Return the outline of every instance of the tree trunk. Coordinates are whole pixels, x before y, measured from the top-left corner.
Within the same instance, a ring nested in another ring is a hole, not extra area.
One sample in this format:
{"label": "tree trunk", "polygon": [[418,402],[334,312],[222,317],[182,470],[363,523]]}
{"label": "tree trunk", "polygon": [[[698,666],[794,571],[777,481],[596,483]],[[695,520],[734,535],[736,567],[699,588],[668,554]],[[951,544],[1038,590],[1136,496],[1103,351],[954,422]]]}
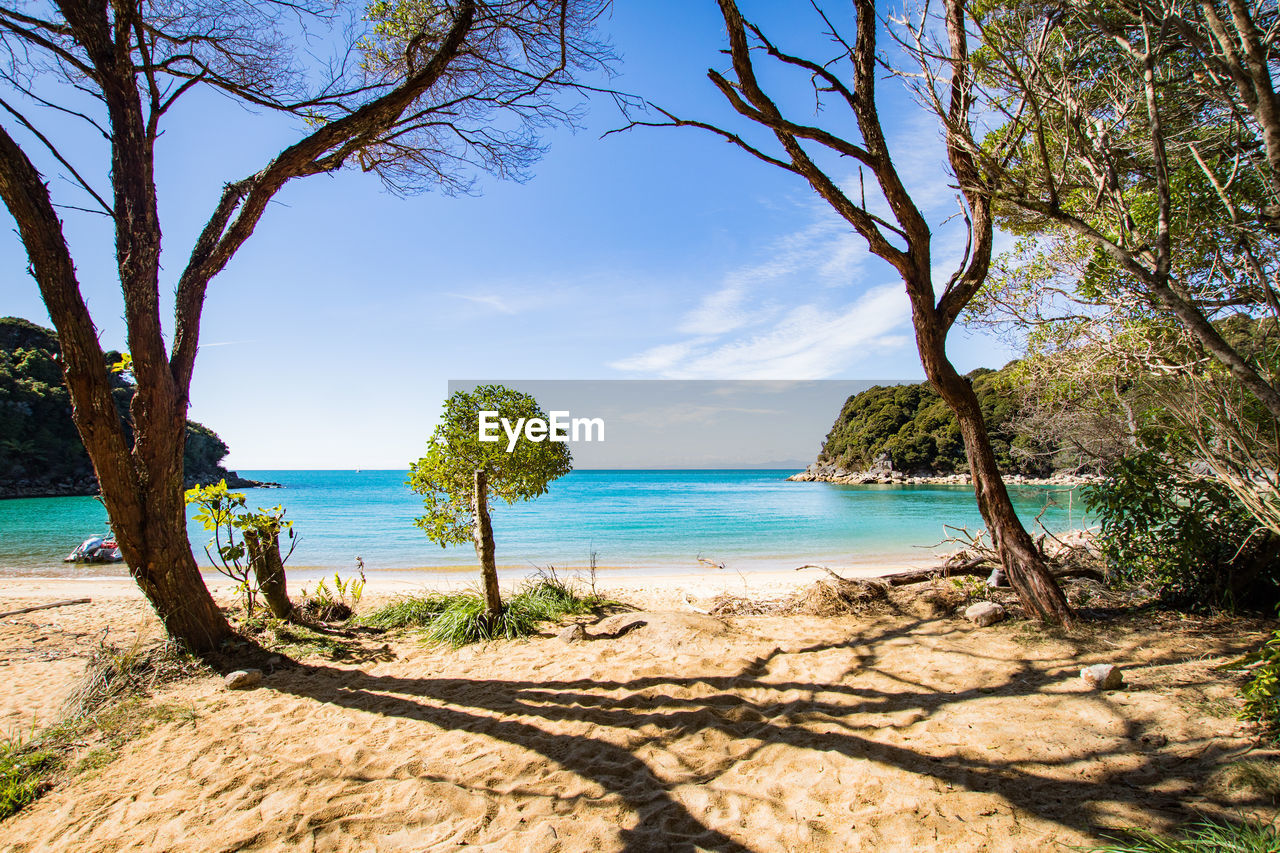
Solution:
{"label": "tree trunk", "polygon": [[[235,633],[211,597],[192,554],[187,536],[185,506],[181,496],[181,478],[174,486],[164,490],[169,499],[142,500],[127,484],[115,483],[103,477],[103,467],[95,466],[115,537],[132,575],[160,619],[167,633],[193,653],[217,652]],[[158,498],[161,490],[153,489],[147,494]]]}
{"label": "tree trunk", "polygon": [[474,525],[473,530],[474,546],[481,568],[486,605],[486,616],[492,626],[503,614],[503,607],[496,568],[494,541],[488,508],[487,491],[487,472],[482,468],[475,472],[473,495],[473,507]]}
{"label": "tree trunk", "polygon": [[272,614],[280,619],[290,619],[293,614],[293,607],[287,591],[287,582],[279,545],[278,530],[268,535],[260,535],[256,530],[244,530],[243,534],[251,565],[259,588]]}
{"label": "tree trunk", "polygon": [[1035,547],[1034,542],[1017,517],[996,462],[979,402],[968,380],[957,372],[945,354],[945,333],[937,331],[927,318],[917,312],[914,318],[918,347],[927,376],[940,395],[956,415],[964,443],[980,511],[1008,577],[1026,611],[1048,622],[1070,625],[1074,619],[1069,604]]}

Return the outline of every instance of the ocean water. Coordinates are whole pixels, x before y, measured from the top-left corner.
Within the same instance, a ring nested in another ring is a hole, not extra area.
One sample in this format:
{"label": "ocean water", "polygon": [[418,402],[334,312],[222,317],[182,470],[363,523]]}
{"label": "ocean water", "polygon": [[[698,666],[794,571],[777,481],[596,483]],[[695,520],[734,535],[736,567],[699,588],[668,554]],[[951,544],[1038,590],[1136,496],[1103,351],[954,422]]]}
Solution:
{"label": "ocean water", "polygon": [[[737,570],[792,568],[811,562],[835,566],[927,560],[948,533],[943,525],[983,527],[971,487],[934,485],[860,486],[787,482],[792,470],[582,470],[563,477],[540,499],[512,506],[498,503],[493,512],[498,564],[509,572],[526,572],[548,565],[570,570],[585,567],[593,550],[601,568],[673,571],[697,569],[699,556]],[[476,564],[471,545],[440,548],[412,524],[422,505],[405,484],[405,471],[244,471],[243,476],[282,483],[285,488],[247,490],[249,506],[285,505],[299,538],[288,568],[299,577],[352,569],[359,555],[370,574],[422,570],[463,574]],[[87,497],[0,500],[0,576],[108,576],[124,574],[122,567],[62,564],[61,558],[89,535],[108,531],[106,512],[96,499]],[[1043,525],[1056,532],[1083,525],[1079,496],[1066,488],[1023,486],[1010,489],[1021,519],[1029,526],[1039,514]],[[188,534],[199,563],[210,564],[202,548],[210,535],[191,521]]]}

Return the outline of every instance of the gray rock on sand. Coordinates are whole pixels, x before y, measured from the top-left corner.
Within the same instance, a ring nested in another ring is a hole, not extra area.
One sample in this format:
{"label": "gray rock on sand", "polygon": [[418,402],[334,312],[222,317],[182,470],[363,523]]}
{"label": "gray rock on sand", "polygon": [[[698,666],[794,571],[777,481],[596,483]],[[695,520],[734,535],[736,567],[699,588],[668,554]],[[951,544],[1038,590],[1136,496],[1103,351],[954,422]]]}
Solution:
{"label": "gray rock on sand", "polygon": [[1003,607],[997,603],[984,601],[969,606],[964,612],[964,617],[981,627],[989,626],[1004,619],[1005,611]]}
{"label": "gray rock on sand", "polygon": [[1110,664],[1097,664],[1082,668],[1080,675],[1081,679],[1091,688],[1095,690],[1112,690],[1117,689],[1123,685],[1123,675],[1119,668]]}
{"label": "gray rock on sand", "polygon": [[566,643],[571,643],[585,641],[590,638],[584,626],[580,623],[575,622],[561,630],[557,635],[559,639]]}
{"label": "gray rock on sand", "polygon": [[225,684],[228,689],[237,690],[249,689],[255,687],[261,682],[263,675],[262,671],[257,669],[247,669],[230,672],[224,678]]}

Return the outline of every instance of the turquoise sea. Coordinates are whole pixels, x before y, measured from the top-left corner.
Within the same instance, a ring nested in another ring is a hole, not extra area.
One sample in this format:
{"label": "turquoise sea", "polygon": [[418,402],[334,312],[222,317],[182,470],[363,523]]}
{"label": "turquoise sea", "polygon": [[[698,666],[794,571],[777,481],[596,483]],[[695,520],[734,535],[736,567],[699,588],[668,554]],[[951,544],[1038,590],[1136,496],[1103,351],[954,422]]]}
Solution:
{"label": "turquoise sea", "polygon": [[[792,568],[807,563],[846,566],[882,561],[926,561],[947,534],[943,525],[983,527],[969,486],[902,485],[846,486],[785,481],[795,470],[580,470],[563,477],[541,498],[511,507],[500,503],[493,512],[498,563],[510,572],[526,573],[549,564],[570,571],[586,566],[594,549],[601,567],[666,571],[695,570],[701,556],[735,570]],[[352,569],[359,555],[370,574],[416,570],[461,573],[475,564],[471,545],[441,549],[412,524],[422,505],[404,483],[405,471],[306,471],[242,471],[246,478],[283,483],[284,489],[248,489],[249,506],[284,504],[300,538],[288,568],[307,575]],[[104,576],[124,574],[120,567],[72,566],[60,560],[87,536],[108,530],[106,512],[97,499],[86,497],[0,500],[0,576]],[[1056,532],[1083,525],[1079,496],[1065,487],[1023,486],[1010,488],[1020,515],[1029,526],[1040,513],[1043,525]],[[193,549],[202,565],[209,564],[202,548],[209,535],[194,522],[188,526]]]}

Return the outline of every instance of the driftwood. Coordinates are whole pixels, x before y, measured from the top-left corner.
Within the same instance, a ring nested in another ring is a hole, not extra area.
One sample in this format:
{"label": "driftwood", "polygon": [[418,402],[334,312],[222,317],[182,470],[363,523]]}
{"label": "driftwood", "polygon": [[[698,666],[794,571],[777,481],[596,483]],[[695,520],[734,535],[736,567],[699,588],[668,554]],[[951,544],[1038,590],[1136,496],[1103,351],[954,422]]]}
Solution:
{"label": "driftwood", "polygon": [[[871,581],[896,586],[927,582],[939,578],[958,576],[988,576],[992,570],[985,560],[980,559],[967,562],[954,567],[916,570],[860,580]],[[1079,577],[1088,578],[1101,582],[1105,580],[1102,573],[1094,569],[1076,567],[1057,570],[1051,572],[1055,579]],[[810,564],[798,567],[797,571],[808,569],[818,569],[826,572],[841,584],[856,583],[860,581],[843,577],[826,566]]]}
{"label": "driftwood", "polygon": [[79,598],[81,599],[64,600],[51,603],[28,607],[2,613],[0,613],[0,618],[12,616],[36,611],[80,604],[90,603],[91,598]]}

